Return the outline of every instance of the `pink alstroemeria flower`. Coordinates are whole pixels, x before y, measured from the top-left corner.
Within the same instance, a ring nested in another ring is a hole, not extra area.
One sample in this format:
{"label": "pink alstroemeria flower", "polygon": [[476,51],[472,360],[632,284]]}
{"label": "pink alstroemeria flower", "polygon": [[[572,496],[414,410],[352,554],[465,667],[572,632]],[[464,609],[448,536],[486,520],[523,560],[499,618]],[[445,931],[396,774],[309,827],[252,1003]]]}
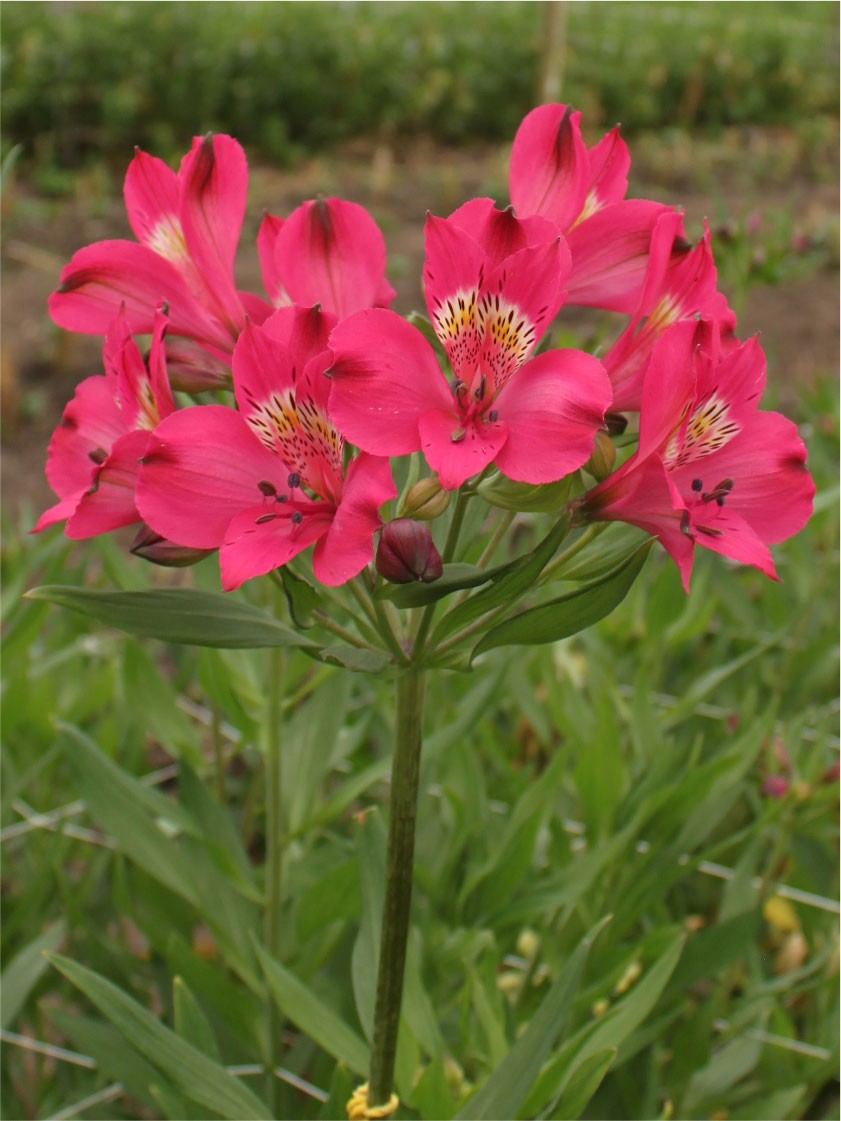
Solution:
{"label": "pink alstroemeria flower", "polygon": [[329,364],[327,338],[336,318],[316,309],[287,308],[279,310],[260,327],[247,324],[233,353],[234,390],[239,411],[221,405],[196,406],[177,412],[160,425],[142,460],[137,503],[149,527],[172,542],[195,549],[219,549],[223,590],[234,590],[245,581],[279,568],[315,541],[313,567],[317,580],[333,587],[354,578],[373,557],[373,535],[380,527],[379,508],[396,494],[388,461],[363,454],[356,457],[343,474],[343,438],[327,415],[328,382],[323,373]]}
{"label": "pink alstroemeria flower", "polygon": [[554,350],[530,359],[530,354],[563,302],[570,257],[564,243],[543,219],[518,220],[511,211],[497,211],[489,199],[471,201],[446,220],[430,216],[426,225],[425,293],[432,325],[447,354],[455,378],[451,386],[442,373],[432,347],[418,330],[390,311],[371,309],[346,318],[329,336],[333,356],[330,412],[348,439],[367,451],[381,455],[400,455],[422,450],[444,489],[455,489],[492,463],[511,479],[536,484],[554,481],[579,468],[588,458],[611,396],[608,379],[596,358],[575,350]]}
{"label": "pink alstroemeria flower", "polygon": [[176,175],[164,162],[138,150],[127,171],[123,191],[129,222],[138,241],[116,240],[97,242],[78,251],[62,272],[60,286],[48,301],[52,317],[59,326],[82,333],[102,334],[122,306],[132,335],[151,331],[155,309],[165,300],[169,310],[170,332],[199,344],[189,356],[182,346],[180,355],[190,366],[229,364],[231,352],[247,316],[260,323],[272,308],[258,297],[237,291],[234,279],[234,261],[244,218],[248,180],[246,157],[240,145],[228,135],[195,138]]}
{"label": "pink alstroemeria flower", "polygon": [[633,457],[575,504],[580,514],[592,521],[619,520],[635,525],[658,538],[679,567],[684,588],[688,591],[696,544],[739,562],[753,566],[774,580],[777,576],[768,546],[785,540],[803,529],[811,514],[815,486],[805,466],[806,450],[794,424],[780,414],[757,411],[765,380],[765,357],[755,337],[725,355],[704,324],[677,323],[657,343],[645,381],[640,419],[639,447]]}
{"label": "pink alstroemeria flower", "polygon": [[708,227],[700,241],[693,249],[683,237],[682,215],[675,211],[667,211],[658,220],[652,237],[644,284],[631,320],[605,356],[604,364],[613,385],[615,412],[639,410],[643,383],[655,344],[666,330],[675,323],[700,317],[716,321],[725,347],[737,345],[732,335],[736,320],[725,299],[717,290],[717,272],[713,258]]}
{"label": "pink alstroemeria flower", "polygon": [[651,200],[626,200],[630,156],[616,126],[588,151],[581,134],[581,114],[562,104],[546,104],[533,109],[521,122],[512,146],[508,185],[512,203],[519,217],[539,215],[551,221],[566,238],[573,262],[567,282],[568,303],[632,314],[643,282],[653,226],[667,208]]}
{"label": "pink alstroemeria flower", "polygon": [[87,378],[78,385],[73,400],[68,404],[50,442],[46,467],[47,481],[61,500],[42,514],[32,532],[66,520],[65,534],[73,540],[98,535],[140,521],[134,498],[139,458],[143,455],[154,427],[175,409],[167,375],[163,338],[168,323],[165,315],[158,313],[155,318],[148,370],[130,333],[125,314],[121,314],[112,324],[102,346],[106,374]]}
{"label": "pink alstroemeria flower", "polygon": [[340,319],[354,312],[371,307],[388,307],[397,293],[385,279],[386,251],[383,235],[370,215],[361,205],[335,198],[305,202],[285,220],[266,214],[260,228],[257,244],[265,289],[275,308],[292,304],[307,307],[317,304]]}

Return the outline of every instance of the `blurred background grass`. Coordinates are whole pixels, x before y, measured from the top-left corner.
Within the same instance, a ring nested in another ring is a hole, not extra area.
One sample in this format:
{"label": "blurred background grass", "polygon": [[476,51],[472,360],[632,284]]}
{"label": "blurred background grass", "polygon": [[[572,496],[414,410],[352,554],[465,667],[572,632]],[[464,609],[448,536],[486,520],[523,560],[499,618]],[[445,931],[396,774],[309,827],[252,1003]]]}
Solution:
{"label": "blurred background grass", "polygon": [[785,125],[820,136],[822,117],[838,115],[838,6],[831,3],[463,3],[27,3],[3,4],[3,143],[5,152],[19,144],[42,190],[60,192],[67,184],[67,172],[104,159],[121,167],[135,144],[168,159],[179,155],[197,127],[197,106],[202,129],[232,133],[254,154],[287,166],[305,153],[354,138],[391,139],[432,135],[439,141],[508,140],[537,97],[542,46],[549,35],[548,21],[562,16],[565,34],[560,51],[564,98],[581,109],[590,128],[622,122],[628,132],[663,127],[715,129],[732,124]]}

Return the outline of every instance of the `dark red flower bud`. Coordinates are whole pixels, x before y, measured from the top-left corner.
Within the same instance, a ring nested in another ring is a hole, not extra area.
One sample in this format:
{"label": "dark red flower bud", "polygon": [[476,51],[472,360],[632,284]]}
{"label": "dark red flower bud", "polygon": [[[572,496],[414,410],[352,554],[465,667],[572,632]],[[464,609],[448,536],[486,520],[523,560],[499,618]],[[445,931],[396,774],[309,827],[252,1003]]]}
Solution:
{"label": "dark red flower bud", "polygon": [[784,776],[778,774],[774,774],[767,777],[763,783],[761,788],[761,792],[764,796],[775,799],[781,799],[787,795],[789,788],[789,784],[787,780]]}
{"label": "dark red flower bud", "polygon": [[163,538],[144,524],[139,529],[130,547],[130,553],[164,567],[186,567],[197,563],[213,551],[180,546]]}
{"label": "dark red flower bud", "polygon": [[442,561],[432,539],[432,535],[428,525],[411,519],[401,518],[388,523],[382,531],[376,555],[376,569],[388,581],[399,584],[420,581],[430,583],[440,578],[443,571]]}

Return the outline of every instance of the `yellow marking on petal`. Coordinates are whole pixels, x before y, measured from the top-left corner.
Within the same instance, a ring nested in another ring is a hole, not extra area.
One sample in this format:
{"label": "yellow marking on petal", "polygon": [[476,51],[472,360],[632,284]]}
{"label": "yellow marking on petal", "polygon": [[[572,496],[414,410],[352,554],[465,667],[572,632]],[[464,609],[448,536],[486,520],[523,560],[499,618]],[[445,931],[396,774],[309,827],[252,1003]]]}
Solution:
{"label": "yellow marking on petal", "polygon": [[246,415],[248,425],[267,449],[280,456],[290,469],[298,472],[310,486],[314,481],[310,468],[315,462],[326,463],[332,474],[341,477],[344,440],[329,420],[313,402],[307,399],[296,401],[294,389],[274,393],[269,399],[254,405],[253,410]]}
{"label": "yellow marking on petal", "polygon": [[581,211],[569,229],[573,229],[604,208],[604,205],[599,199],[595,188],[591,188],[586,198]]}
{"label": "yellow marking on petal", "polygon": [[174,264],[178,264],[188,259],[189,255],[180,221],[175,215],[167,215],[158,224],[153,231],[146,239],[146,244],[157,253]]}
{"label": "yellow marking on petal", "polygon": [[483,358],[493,375],[493,394],[497,393],[507,381],[513,372],[523,364],[534,344],[535,326],[526,317],[518,306],[490,293],[484,296],[479,306],[479,321],[483,342]]}
{"label": "yellow marking on petal", "polygon": [[741,431],[741,427],[729,417],[730,405],[714,391],[710,396],[696,406],[684,428],[683,418],[668,442],[663,459],[668,470],[678,468],[720,450]]}
{"label": "yellow marking on petal", "polygon": [[660,330],[664,330],[679,319],[682,313],[680,301],[671,295],[667,293],[661,299],[649,315],[647,322],[647,326]]}

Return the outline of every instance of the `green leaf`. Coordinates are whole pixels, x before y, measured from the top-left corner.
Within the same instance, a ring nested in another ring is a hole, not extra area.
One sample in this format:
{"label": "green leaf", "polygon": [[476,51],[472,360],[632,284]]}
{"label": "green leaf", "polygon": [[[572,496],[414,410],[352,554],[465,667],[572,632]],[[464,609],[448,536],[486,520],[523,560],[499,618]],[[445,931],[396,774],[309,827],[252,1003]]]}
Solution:
{"label": "green leaf", "polygon": [[377,651],[349,646],[330,646],[314,652],[314,656],[327,664],[340,666],[355,672],[374,674],[379,674],[391,664],[391,660],[388,655]]}
{"label": "green leaf", "polygon": [[435,630],[430,643],[433,649],[446,637],[468,625],[486,612],[502,605],[512,603],[532,587],[538,576],[554,554],[568,530],[569,518],[564,516],[552,528],[543,540],[530,552],[495,570],[490,587],[484,588],[454,608],[442,618]]}
{"label": "green leaf", "polygon": [[321,603],[321,598],[315,588],[305,580],[293,573],[288,565],[284,565],[279,570],[281,581],[292,619],[297,627],[307,629],[315,625],[315,621],[312,617],[312,613]]}
{"label": "green leaf", "polygon": [[271,991],[283,1015],[297,1025],[299,1029],[335,1058],[360,1075],[367,1074],[369,1057],[367,1046],[360,1037],[302,982],[257,945],[256,949]]}
{"label": "green leaf", "polygon": [[522,1103],[531,1089],[546,1059],[551,1052],[568,1017],[579,986],[591,945],[610,918],[606,918],[598,923],[581,942],[567,963],[562,974],[544,999],[539,1009],[500,1065],[493,1072],[476,1094],[467,1102],[457,1116],[464,1121],[515,1117]]}
{"label": "green leaf", "polygon": [[12,1024],[28,997],[47,967],[45,952],[55,952],[65,935],[66,925],[62,919],[50,925],[38,936],[16,954],[3,971],[0,983],[3,999],[0,1008],[0,1027],[5,1028]]}
{"label": "green leaf", "polygon": [[249,1118],[271,1121],[272,1114],[261,1100],[222,1067],[160,1023],[158,1019],[111,982],[73,961],[57,955],[50,955],[50,961],[65,976],[116,1026],[128,1043],[162,1072],[171,1087],[187,1097],[233,1121]]}
{"label": "green leaf", "polygon": [[431,583],[416,582],[409,584],[384,584],[376,591],[376,598],[387,599],[402,608],[422,606],[436,601],[453,592],[479,586],[491,580],[497,569],[482,569],[475,565],[463,563],[452,563],[444,566],[442,577]]}
{"label": "green leaf", "polygon": [[574,634],[592,625],[610,613],[623,600],[642,568],[653,540],[649,539],[640,545],[607,576],[555,600],[523,612],[491,629],[474,648],[473,657],[485,651],[504,645],[537,645],[556,641]]}
{"label": "green leaf", "polygon": [[58,585],[48,585],[33,589],[25,595],[27,599],[47,601],[90,616],[102,624],[134,634],[180,644],[228,648],[243,648],[297,646],[317,651],[317,644],[285,626],[266,613],[229,595],[217,594],[188,589],[169,589],[128,592],[115,592],[75,588]]}
{"label": "green leaf", "polygon": [[214,1033],[198,1001],[180,976],[173,978],[173,1005],[175,1029],[178,1035],[200,1051],[221,1064],[222,1059]]}
{"label": "green leaf", "polygon": [[565,1090],[552,1113],[552,1117],[561,1121],[576,1121],[584,1110],[598,1089],[609,1069],[616,1055],[616,1048],[609,1048],[588,1057],[579,1063],[570,1077]]}
{"label": "green leaf", "polygon": [[567,503],[575,476],[574,474],[553,483],[538,485],[517,482],[499,474],[480,483],[477,489],[479,494],[488,502],[495,507],[517,512],[538,512],[557,513],[562,510]]}

